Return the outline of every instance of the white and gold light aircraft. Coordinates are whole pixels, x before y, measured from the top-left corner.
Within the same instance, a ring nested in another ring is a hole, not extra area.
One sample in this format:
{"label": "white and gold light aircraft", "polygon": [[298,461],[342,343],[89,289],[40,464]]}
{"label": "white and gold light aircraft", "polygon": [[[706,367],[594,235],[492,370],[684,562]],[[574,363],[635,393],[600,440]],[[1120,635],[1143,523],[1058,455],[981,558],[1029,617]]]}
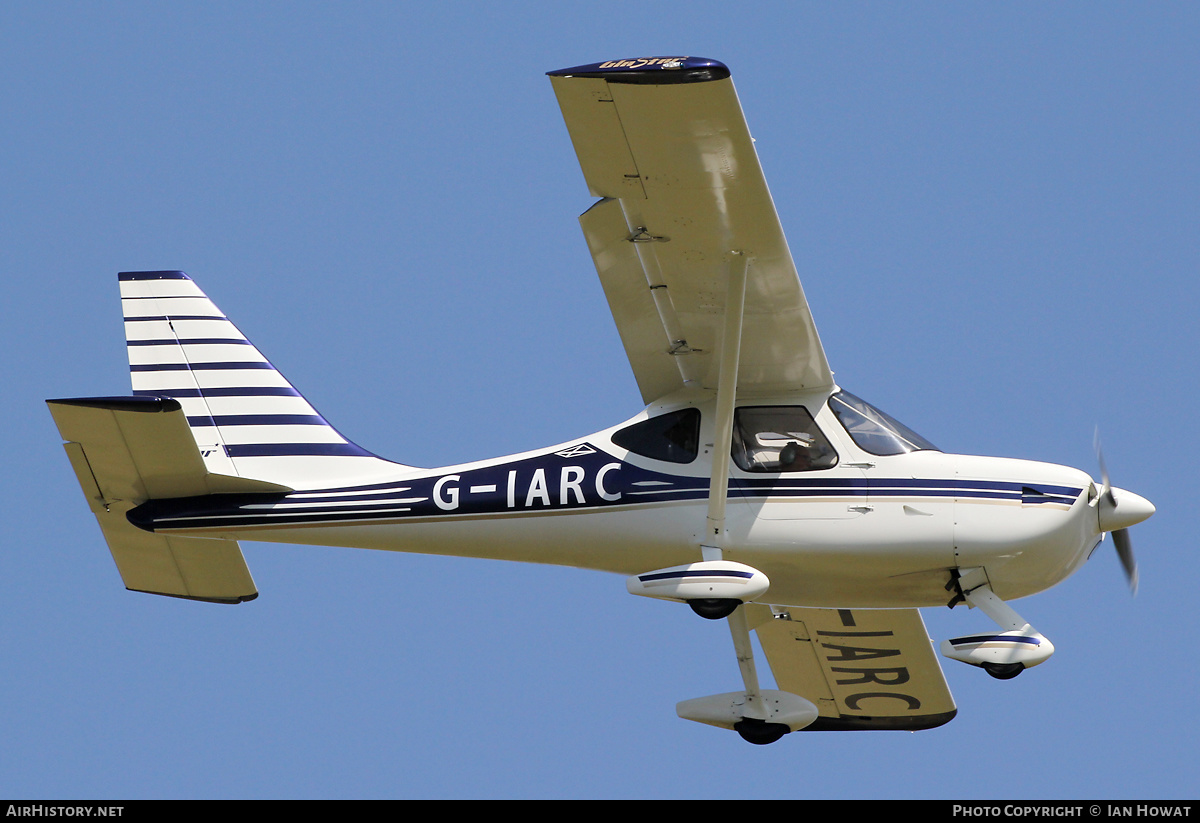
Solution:
{"label": "white and gold light aircraft", "polygon": [[[1127,529],[1155,512],[1149,501],[1073,468],[1020,460],[947,454],[875,407],[835,385],[726,66],[690,56],[609,61],[549,73],[594,203],[579,219],[646,408],[632,419],[600,432],[524,454],[429,470],[383,460],[340,436],[182,271],[128,272],[119,275],[134,396],[49,400],[69,458],[129,590],[223,603],[250,601],[258,595],[237,541],[247,539],[547,563],[624,574],[630,593],[688,604],[700,617],[728,620],[743,688],[678,704],[679,716],[736,731],[753,743],[768,743],[793,730],[922,729],[942,725],[957,711],[917,609],[966,603],[996,621],[996,629],[944,640],[940,652],[1005,679],[1048,659],[1054,647],[1008,604],[1065,580],[1111,532],[1132,586],[1137,581]],[[760,687],[750,637],[756,631],[778,688]]]}

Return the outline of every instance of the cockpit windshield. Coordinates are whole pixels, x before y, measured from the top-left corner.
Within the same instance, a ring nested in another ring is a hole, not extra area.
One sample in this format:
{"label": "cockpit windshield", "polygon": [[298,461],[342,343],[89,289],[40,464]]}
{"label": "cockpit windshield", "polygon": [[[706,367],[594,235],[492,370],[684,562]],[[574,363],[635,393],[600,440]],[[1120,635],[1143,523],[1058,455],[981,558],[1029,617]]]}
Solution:
{"label": "cockpit windshield", "polygon": [[900,422],[849,392],[840,391],[830,397],[829,407],[857,445],[868,453],[881,456],[901,454],[921,450],[940,451],[937,447]]}

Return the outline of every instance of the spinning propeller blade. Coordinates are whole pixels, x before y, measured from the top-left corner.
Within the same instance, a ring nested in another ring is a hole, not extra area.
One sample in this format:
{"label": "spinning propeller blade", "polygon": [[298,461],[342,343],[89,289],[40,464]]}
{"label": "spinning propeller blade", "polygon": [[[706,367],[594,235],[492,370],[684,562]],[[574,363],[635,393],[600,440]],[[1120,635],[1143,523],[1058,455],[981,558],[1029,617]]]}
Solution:
{"label": "spinning propeller blade", "polygon": [[1100,439],[1098,425],[1094,434],[1094,448],[1096,452],[1100,470],[1102,482],[1102,488],[1100,489],[1099,496],[1107,501],[1111,504],[1115,505],[1115,501],[1112,494],[1110,480],[1103,454]]}
{"label": "spinning propeller blade", "polygon": [[1120,561],[1133,594],[1136,595],[1138,586],[1138,572],[1128,528],[1154,514],[1154,507],[1145,499],[1126,491],[1112,488],[1104,459],[1097,428],[1094,442],[1101,474],[1102,485],[1097,500],[1099,525],[1102,531],[1110,532]]}
{"label": "spinning propeller blade", "polygon": [[1132,594],[1136,595],[1138,586],[1138,574],[1137,565],[1133,553],[1128,529],[1119,529],[1111,533],[1117,553],[1130,586]]}

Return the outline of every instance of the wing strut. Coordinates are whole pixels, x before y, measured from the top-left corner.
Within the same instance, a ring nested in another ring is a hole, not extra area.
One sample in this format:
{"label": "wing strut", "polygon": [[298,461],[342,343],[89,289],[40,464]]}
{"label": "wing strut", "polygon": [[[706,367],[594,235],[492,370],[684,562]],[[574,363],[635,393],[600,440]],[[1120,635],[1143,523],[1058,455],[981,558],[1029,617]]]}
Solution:
{"label": "wing strut", "polygon": [[737,731],[745,740],[757,744],[770,744],[789,732],[809,726],[820,715],[817,706],[800,696],[777,690],[761,690],[750,637],[749,623],[744,604],[764,595],[770,582],[762,572],[744,564],[722,560],[726,539],[726,510],[747,278],[752,259],[745,251],[731,251],[721,340],[712,463],[705,531],[701,539],[701,562],[651,572],[628,578],[627,585],[630,593],[672,600],[684,600],[698,615],[711,619],[727,619],[745,690],[683,701],[676,706],[679,717]]}
{"label": "wing strut", "polygon": [[[705,537],[700,547],[703,561],[722,561],[726,533],[725,522],[732,436],[741,346],[747,276],[752,258],[742,251],[733,251],[728,280],[720,355],[713,452]],[[772,742],[791,730],[786,723],[769,722],[770,714],[764,705],[755,663],[745,608],[739,601],[727,619],[744,686],[744,693],[736,713],[740,718],[732,725],[749,741],[761,743]]]}
{"label": "wing strut", "polygon": [[743,710],[743,717],[762,721],[768,718],[762,704],[759,682],[750,639],[749,626],[744,605],[739,605],[737,609],[727,618],[745,689],[745,703]]}
{"label": "wing strut", "polygon": [[[728,283],[720,354],[714,441],[705,540],[701,547],[703,561],[721,561],[725,540],[725,521],[733,422],[737,388],[747,275],[752,259],[742,251],[733,251]],[[740,604],[727,618],[745,690],[744,703],[741,708],[742,722],[755,726],[764,724],[768,716],[762,704],[762,699],[744,607]]]}
{"label": "wing strut", "polygon": [[725,520],[734,410],[736,395],[742,332],[747,274],[752,259],[741,251],[732,251],[733,259],[729,274],[720,356],[714,441],[705,537],[701,545],[702,560],[707,561],[721,560],[725,536]]}

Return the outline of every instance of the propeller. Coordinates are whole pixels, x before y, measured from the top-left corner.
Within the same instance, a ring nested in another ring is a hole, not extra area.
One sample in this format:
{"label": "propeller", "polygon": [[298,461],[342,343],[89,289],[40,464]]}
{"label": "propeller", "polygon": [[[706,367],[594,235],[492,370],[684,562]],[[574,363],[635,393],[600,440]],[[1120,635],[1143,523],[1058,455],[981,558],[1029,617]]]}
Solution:
{"label": "propeller", "polygon": [[1148,501],[1134,493],[1112,487],[1104,458],[1097,428],[1094,443],[1101,473],[1102,486],[1096,500],[1100,530],[1110,532],[1121,564],[1133,594],[1136,595],[1138,586],[1138,572],[1128,528],[1152,516],[1156,508]]}
{"label": "propeller", "polygon": [[1136,561],[1134,557],[1128,528],[1122,528],[1111,533],[1115,547],[1133,595],[1137,595],[1138,583],[1138,571]]}

